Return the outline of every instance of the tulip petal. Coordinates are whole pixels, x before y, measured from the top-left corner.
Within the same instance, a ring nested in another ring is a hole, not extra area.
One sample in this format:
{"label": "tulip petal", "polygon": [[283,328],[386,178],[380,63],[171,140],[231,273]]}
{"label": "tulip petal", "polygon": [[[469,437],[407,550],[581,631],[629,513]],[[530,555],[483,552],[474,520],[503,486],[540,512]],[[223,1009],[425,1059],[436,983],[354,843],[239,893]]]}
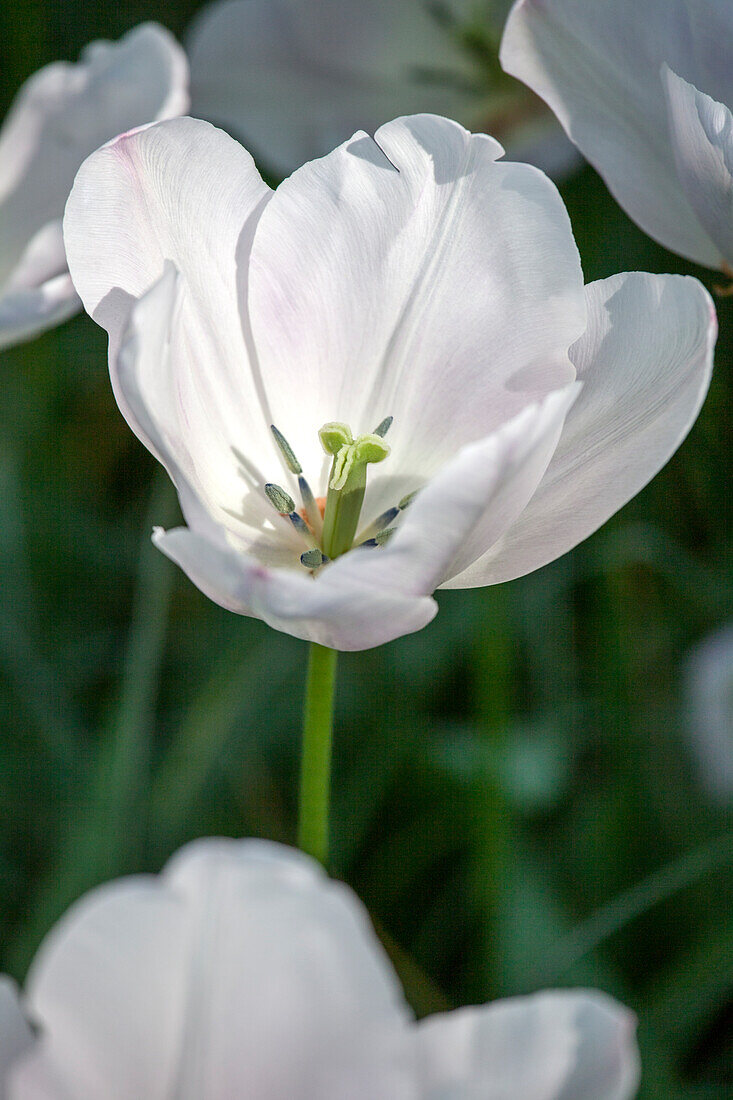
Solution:
{"label": "tulip petal", "polygon": [[228,1100],[235,1096],[268,1100],[354,1097],[363,1100],[375,1095],[404,1096],[399,1035],[410,1016],[393,973],[359,902],[346,887],[328,880],[318,866],[300,854],[265,841],[200,840],[174,857],[161,876],[136,876],[98,889],[74,906],[44,942],[29,977],[29,1002],[46,1031],[35,1056],[15,1074],[13,1100],[35,1100],[34,1083],[45,1074],[59,1082],[57,1095],[100,1097],[114,1094],[116,1100],[163,1100],[171,1096]]}
{"label": "tulip petal", "polygon": [[717,326],[712,302],[701,284],[689,277],[626,273],[588,285],[589,329],[570,352],[584,389],[568,415],[557,450],[538,489],[521,516],[496,547],[449,583],[447,587],[470,587],[506,581],[540,568],[584,540],[642,488],[672,456],[694,421],[709,385]]}
{"label": "tulip petal", "polygon": [[20,1057],[32,1048],[34,1041],[34,1034],[20,1005],[17,987],[11,979],[0,974],[0,1100],[8,1100],[8,1081],[10,1070]]}
{"label": "tulip petal", "polygon": [[0,348],[17,344],[75,314],[81,305],[68,272],[59,218],[42,227],[29,242],[0,294]]}
{"label": "tulip petal", "polygon": [[498,1100],[631,1100],[638,1086],[639,1066],[632,1014],[605,995],[590,991],[559,991],[511,999],[482,1008],[470,1008],[427,1018],[417,1026],[425,1083],[425,1098]]}
{"label": "tulip petal", "polygon": [[[238,143],[207,123],[182,117],[125,135],[91,156],[80,170],[67,207],[64,232],[71,273],[87,310],[110,333],[110,369],[118,403],[132,428],[147,444],[150,433],[141,429],[139,407],[133,411],[121,373],[120,347],[128,330],[141,327],[131,318],[132,305],[161,277],[167,260],[180,272],[176,304],[164,340],[166,366],[156,362],[155,349],[142,353],[138,386],[151,416],[179,432],[179,443],[201,459],[199,474],[213,507],[236,509],[245,488],[237,477],[236,449],[258,456],[271,455],[275,471],[277,459],[262,408],[262,392],[256,363],[251,361],[249,334],[240,316],[239,302],[246,300],[246,279],[237,268],[246,263],[253,227],[271,192],[261,179],[249,154]],[[155,330],[154,307],[147,308],[151,327]],[[149,335],[153,344],[162,337]]]}
{"label": "tulip petal", "polygon": [[349,554],[326,570],[315,580],[304,571],[267,569],[250,555],[228,548],[188,528],[178,528],[167,532],[156,532],[154,540],[159,549],[180,566],[198,588],[211,599],[230,610],[262,619],[272,627],[299,638],[343,651],[368,649],[421,629],[431,621],[437,612],[437,603],[428,595],[405,593],[390,587],[378,587],[369,575],[362,578],[357,567],[345,568]]}
{"label": "tulip petal", "polygon": [[721,102],[733,103],[733,76],[719,43],[731,41],[731,9],[728,0],[710,0],[692,5],[683,0],[613,0],[518,0],[509,16],[502,41],[501,60],[505,70],[525,82],[549,104],[571,138],[602,176],[621,206],[651,236],[674,251],[709,267],[718,267],[722,259],[719,242],[710,238],[691,204],[677,173],[660,70],[662,63]]}
{"label": "tulip petal", "polygon": [[0,295],[0,349],[16,345],[58,324],[74,315],[82,306],[68,273],[63,273],[33,288],[12,290]]}
{"label": "tulip petal", "polygon": [[[168,31],[154,24],[142,24],[116,43],[96,42],[87,47],[78,64],[55,63],[40,70],[21,89],[0,132],[0,221],[3,225],[0,252],[0,347],[23,340],[74,313],[80,305],[70,283],[49,280],[67,271],[62,252],[59,265],[60,219],[78,167],[88,154],[121,131],[156,118],[164,118],[186,110],[188,70],[183,52]],[[47,269],[44,277],[31,278],[32,265]]]}
{"label": "tulip petal", "polygon": [[394,537],[380,553],[360,566],[360,576],[366,577],[367,569],[375,584],[389,585],[405,592],[428,593],[465,568],[501,538],[504,532],[521,513],[540,482],[558,442],[566,415],[578,395],[579,386],[574,383],[562,390],[550,395],[539,405],[530,406],[494,434],[479,442],[465,447],[419,493],[405,513],[404,520]]}
{"label": "tulip petal", "polygon": [[252,328],[273,417],[307,467],[322,462],[315,433],[325,419],[347,422],[355,432],[369,431],[387,415],[395,418],[388,437],[394,469],[430,477],[464,444],[483,438],[530,403],[565,385],[575,377],[566,352],[586,326],[580,263],[565,210],[552,182],[528,165],[496,162],[502,150],[492,138],[471,134],[446,119],[421,114],[381,126],[374,139],[359,133],[328,156],[303,167],[281,185],[258,223],[251,255],[250,310]]}
{"label": "tulip petal", "polygon": [[717,245],[728,264],[733,266],[733,116],[726,105],[718,103],[678,76],[665,64],[662,74],[668,100],[670,125],[678,176],[690,203],[710,237]]}
{"label": "tulip petal", "polygon": [[361,127],[371,132],[395,115],[434,110],[452,117],[464,117],[478,98],[471,85],[472,72],[468,57],[418,0],[402,0],[398,3],[363,3],[358,0],[320,0],[317,13],[299,0],[225,0],[208,5],[195,19],[188,42],[191,71],[193,114],[219,123],[245,141],[272,171],[284,175],[316,156],[327,153]]}
{"label": "tulip petal", "polygon": [[225,438],[208,429],[206,418],[211,405],[193,400],[187,406],[183,399],[190,376],[186,369],[189,361],[180,354],[176,358],[174,319],[188,306],[180,275],[170,261],[166,261],[163,275],[133,306],[115,358],[111,360],[111,371],[118,402],[135,434],[166,468],[176,486],[184,515],[188,522],[210,534],[218,530],[210,515],[219,513],[220,518],[233,519],[221,506],[222,499],[238,500],[244,493],[246,486]]}

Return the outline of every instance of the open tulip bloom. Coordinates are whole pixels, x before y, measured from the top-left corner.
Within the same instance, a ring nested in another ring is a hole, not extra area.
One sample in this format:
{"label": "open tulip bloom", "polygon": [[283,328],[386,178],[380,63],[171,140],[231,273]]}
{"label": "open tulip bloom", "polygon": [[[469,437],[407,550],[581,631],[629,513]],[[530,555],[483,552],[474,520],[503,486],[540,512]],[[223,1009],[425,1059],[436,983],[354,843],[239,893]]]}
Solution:
{"label": "open tulip bloom", "polygon": [[552,561],[590,534],[644,485],[677,448],[695,417],[708,385],[716,326],[713,307],[704,289],[692,278],[631,273],[585,286],[568,218],[554,185],[532,166],[503,162],[499,144],[443,118],[422,115],[399,119],[380,128],[373,139],[360,132],[328,156],[300,168],[274,192],[263,183],[250,156],[236,141],[201,120],[175,119],[122,136],[88,158],[78,175],[65,216],[65,242],[73,279],[88,312],[109,331],[111,373],[117,400],[133,431],[169,470],[188,526],[154,533],[155,542],[210,598],[233,611],[261,618],[275,628],[338,650],[363,650],[424,627],[436,613],[433,589],[474,587],[510,580]]}
{"label": "open tulip bloom", "polygon": [[372,131],[397,115],[431,111],[458,119],[470,128],[494,133],[506,143],[512,159],[526,160],[559,177],[578,165],[578,154],[544,104],[525,87],[503,74],[498,63],[498,42],[510,0],[496,0],[470,5],[454,0],[435,5],[424,0],[229,0],[217,0],[198,12],[187,41],[191,69],[192,113],[216,123],[241,138],[272,172],[287,174],[307,160],[325,154],[360,127]]}
{"label": "open tulip bloom", "polygon": [[0,1095],[5,1100],[75,1100],[110,1097],[120,1100],[203,1100],[493,1100],[631,1100],[639,1079],[633,1015],[606,996],[592,991],[555,991],[437,1015],[417,1023],[404,1001],[394,973],[357,898],[346,886],[329,880],[309,858],[279,845],[255,841],[203,840],[182,849],[160,876],[132,876],[96,890],[76,904],[48,936],[33,964],[22,1003],[9,982],[0,982]]}
{"label": "open tulip bloom", "polygon": [[507,23],[501,49],[502,65],[546,100],[583,154],[597,169],[622,207],[649,235],[673,251],[706,266],[733,272],[733,4],[726,0],[517,0]]}
{"label": "open tulip bloom", "polygon": [[155,24],[144,24],[129,33],[117,43],[95,42],[86,48],[78,64],[56,63],[46,66],[29,79],[18,94],[0,132],[0,349],[21,342],[70,317],[82,307],[68,272],[63,246],[61,220],[74,177],[85,156],[117,134],[141,124],[183,113],[188,107],[188,68],[184,53],[169,33]]}
{"label": "open tulip bloom", "polygon": [[156,545],[217,603],[313,643],[306,691],[299,844],[325,861],[335,650],[366,649],[424,627],[435,615],[434,588],[488,585],[520,576],[551,561],[588,535],[641,488],[669,457],[692,424],[708,385],[716,327],[714,309],[704,289],[694,279],[630,273],[585,287],[565,208],[553,184],[537,168],[502,161],[499,143],[437,116],[419,115],[385,124],[372,138],[360,132],[328,156],[303,166],[273,192],[263,183],[248,152],[207,122],[177,118],[121,137],[89,157],[78,174],[65,215],[65,242],[73,279],[87,310],[109,333],[111,374],[118,403],[136,435],[164,464],[176,486],[187,526],[154,533]]}

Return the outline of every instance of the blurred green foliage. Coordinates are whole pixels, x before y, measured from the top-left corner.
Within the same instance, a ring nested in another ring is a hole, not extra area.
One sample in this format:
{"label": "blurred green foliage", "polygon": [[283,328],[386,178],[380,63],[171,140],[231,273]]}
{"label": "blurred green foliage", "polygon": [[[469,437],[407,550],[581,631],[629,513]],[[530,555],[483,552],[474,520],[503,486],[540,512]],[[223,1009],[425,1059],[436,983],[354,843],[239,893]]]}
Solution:
{"label": "blurred green foliage", "polygon": [[[575,552],[536,574],[500,588],[440,595],[441,613],[426,630],[375,651],[342,656],[337,706],[334,790],[334,871],[354,887],[371,910],[419,1012],[558,984],[598,984],[639,1013],[645,1100],[723,1098],[731,1082],[731,850],[724,812],[700,787],[688,747],[680,671],[689,647],[730,616],[728,453],[733,299],[721,300],[716,374],[707,403],[688,440],[650,487]],[[41,937],[70,901],[95,883],[127,871],[157,868],[180,843],[203,834],[260,835],[293,842],[305,645],[213,606],[148,543],[150,526],[175,520],[174,495],[116,411],[105,369],[105,336],[81,316],[54,332],[2,356],[0,398],[0,783],[0,967],[21,978]],[[0,111],[5,109],[21,80],[50,59],[73,58],[91,37],[116,37],[141,19],[157,18],[181,36],[196,4],[193,0],[19,0],[0,9]],[[589,168],[563,188],[589,281],[622,270],[689,271],[630,224]]]}

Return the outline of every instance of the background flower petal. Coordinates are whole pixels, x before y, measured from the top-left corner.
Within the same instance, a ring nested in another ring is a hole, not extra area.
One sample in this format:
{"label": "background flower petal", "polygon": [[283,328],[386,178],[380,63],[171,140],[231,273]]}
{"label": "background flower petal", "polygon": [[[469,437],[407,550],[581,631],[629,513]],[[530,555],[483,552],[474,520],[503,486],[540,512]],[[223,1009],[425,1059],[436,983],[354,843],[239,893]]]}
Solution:
{"label": "background flower petal", "polygon": [[[502,150],[490,137],[471,134],[447,119],[422,115],[397,120],[378,129],[374,139],[360,133],[328,156],[303,167],[281,185],[259,221],[251,254],[250,309],[252,329],[273,420],[292,443],[306,469],[323,464],[316,433],[324,418],[347,421],[354,431],[370,431],[385,416],[392,415],[390,468],[428,478],[463,445],[485,437],[529,403],[570,382],[575,376],[566,351],[586,325],[579,260],[565,209],[551,181],[532,167],[496,161]],[[291,399],[295,384],[300,400]]]}
{"label": "background flower petal", "polygon": [[74,315],[82,306],[69,275],[65,273],[48,280],[35,288],[10,290],[0,297],[0,349],[14,345],[32,337]]}
{"label": "background flower petal", "polygon": [[[733,117],[728,107],[715,101],[663,65],[662,76],[668,100],[669,121],[678,176],[690,203],[701,222],[729,265],[733,265]],[[733,19],[730,43],[733,48]]]}
{"label": "background flower petal", "polygon": [[[228,1100],[234,1095],[269,1100],[343,1097],[345,1083],[354,1084],[357,1100],[368,1100],[370,1087],[398,1085],[405,1075],[390,1039],[410,1018],[393,973],[358,900],[345,886],[328,880],[312,860],[280,846],[258,841],[203,840],[188,846],[174,858],[161,877],[135,876],[98,889],[74,906],[44,942],[29,979],[29,1003],[48,1031],[29,1067],[18,1071],[12,1100],[36,1097],[27,1084],[47,1072],[73,1097],[110,1095],[111,1086],[117,1100],[162,1100],[172,1095]],[[368,1075],[364,1063],[371,1041],[394,1056]]]}
{"label": "background flower petal", "polygon": [[270,169],[284,175],[316,156],[323,155],[348,138],[359,127],[371,132],[395,115],[430,110],[464,119],[469,106],[477,97],[470,84],[472,73],[469,59],[419,0],[402,0],[392,3],[363,3],[358,0],[320,0],[317,10],[299,0],[226,0],[206,6],[194,22],[187,41],[191,66],[193,113],[225,126],[252,148]]}
{"label": "background flower petal", "polygon": [[33,1032],[23,1011],[20,1004],[17,985],[9,978],[0,974],[0,1100],[9,1100],[8,1087],[9,1072],[18,1059],[33,1046],[34,1039]]}
{"label": "background flower petal", "polygon": [[677,175],[660,67],[664,61],[679,75],[721,102],[733,104],[733,73],[719,44],[733,39],[733,10],[727,0],[703,0],[691,5],[682,0],[617,0],[612,5],[603,0],[518,0],[507,21],[500,56],[505,70],[525,82],[548,103],[585,156],[597,168],[617,200],[646,233],[678,253],[707,266],[719,267],[721,251],[700,222]]}
{"label": "background flower petal", "polygon": [[592,991],[556,991],[502,1001],[485,1007],[464,1009],[427,1018],[419,1024],[418,1033],[424,1071],[426,1100],[468,1100],[475,1097],[484,1100],[620,1100],[630,1100],[635,1095],[639,1073],[633,1014],[608,997]]}
{"label": "background flower petal", "polygon": [[[96,42],[87,47],[78,64],[54,63],[43,68],[27,81],[16,97],[0,133],[0,221],[2,225],[0,257],[0,344],[9,344],[41,331],[78,308],[78,301],[69,294],[61,306],[57,289],[44,286],[48,278],[30,281],[26,250],[35,239],[35,260],[43,260],[42,244],[48,244],[47,264],[55,264],[56,250],[50,236],[39,236],[44,227],[53,226],[59,238],[64,206],[79,166],[93,150],[125,129],[182,112],[188,105],[188,68],[184,53],[168,31],[153,23],[140,25],[116,43]],[[28,293],[6,295],[21,282]]]}
{"label": "background flower petal", "polygon": [[447,587],[467,587],[509,580],[547,564],[587,537],[644,486],[673,454],[693,424],[709,384],[717,326],[713,305],[702,285],[690,277],[627,273],[590,284],[586,289],[589,313],[588,330],[570,352],[584,389],[567,417],[559,445],[538,490],[513,527],[496,547],[449,583]]}

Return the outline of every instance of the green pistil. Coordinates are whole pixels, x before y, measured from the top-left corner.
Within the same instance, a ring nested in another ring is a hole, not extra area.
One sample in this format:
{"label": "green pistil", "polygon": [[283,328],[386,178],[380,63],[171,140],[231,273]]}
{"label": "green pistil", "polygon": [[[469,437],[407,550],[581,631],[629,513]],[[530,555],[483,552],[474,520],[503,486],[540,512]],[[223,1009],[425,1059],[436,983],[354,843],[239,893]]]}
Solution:
{"label": "green pistil", "polygon": [[359,436],[355,440],[347,424],[332,422],[323,426],[318,434],[326,453],[333,456],[323,526],[322,545],[323,553],[331,560],[351,549],[356,534],[366,487],[366,466],[384,460],[390,452],[390,448],[376,432]]}

